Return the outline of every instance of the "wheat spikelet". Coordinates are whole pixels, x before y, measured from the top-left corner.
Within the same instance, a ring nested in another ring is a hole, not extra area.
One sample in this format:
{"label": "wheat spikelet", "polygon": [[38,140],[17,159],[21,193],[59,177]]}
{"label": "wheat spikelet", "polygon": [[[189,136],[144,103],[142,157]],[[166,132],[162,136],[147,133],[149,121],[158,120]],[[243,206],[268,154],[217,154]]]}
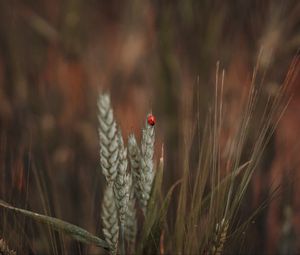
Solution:
{"label": "wheat spikelet", "polygon": [[104,176],[105,176],[107,181],[111,186],[117,175],[117,171],[119,151],[119,147],[116,122],[114,121],[113,111],[111,108],[110,98],[108,94],[103,94],[99,96],[98,102],[98,106],[99,112],[98,117],[100,126],[98,130],[100,139],[100,162]]}
{"label": "wheat spikelet", "polygon": [[227,233],[229,225],[229,223],[227,219],[226,221],[224,217],[221,222],[216,225],[216,229],[215,230],[213,243],[211,251],[211,255],[218,255],[222,254],[225,242],[226,242],[227,237]]}
{"label": "wheat spikelet", "polygon": [[147,121],[146,120],[146,125],[144,129],[143,129],[141,145],[141,159],[140,163],[141,171],[141,182],[140,184],[142,192],[141,199],[141,205],[144,212],[145,214],[152,187],[152,185],[154,177],[153,165],[154,143],[155,137],[154,126],[149,125]]}
{"label": "wheat spikelet", "polygon": [[121,224],[124,224],[128,205],[130,188],[131,185],[130,176],[127,172],[127,164],[128,166],[127,157],[127,151],[124,145],[123,139],[120,131],[118,132],[119,150],[119,160],[118,171],[117,176],[114,183],[114,193],[120,221]]}
{"label": "wheat spikelet", "polygon": [[109,245],[111,254],[116,254],[118,245],[119,233],[118,216],[117,209],[115,204],[115,200],[112,188],[109,184],[106,189],[104,195],[102,206],[102,215],[101,213],[103,224],[103,233],[106,241]]}
{"label": "wheat spikelet", "polygon": [[16,251],[11,250],[7,244],[4,239],[0,239],[0,254],[3,255],[16,255]]}
{"label": "wheat spikelet", "polygon": [[128,203],[128,207],[126,213],[126,219],[124,227],[125,227],[125,237],[130,247],[134,247],[136,238],[137,230],[137,223],[136,214],[135,203],[134,190],[132,186],[132,178],[130,178],[130,195]]}
{"label": "wheat spikelet", "polygon": [[133,182],[134,193],[139,202],[141,202],[142,197],[141,178],[141,166],[140,168],[141,160],[141,153],[135,137],[132,133],[128,138],[128,149],[130,162],[131,166],[131,170]]}

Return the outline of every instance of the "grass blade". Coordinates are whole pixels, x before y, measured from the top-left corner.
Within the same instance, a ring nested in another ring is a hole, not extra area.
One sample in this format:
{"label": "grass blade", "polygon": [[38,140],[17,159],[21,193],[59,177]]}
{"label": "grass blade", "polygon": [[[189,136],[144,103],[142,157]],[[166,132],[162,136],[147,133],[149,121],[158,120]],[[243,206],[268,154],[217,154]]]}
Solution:
{"label": "grass blade", "polygon": [[0,200],[0,206],[4,208],[29,217],[41,223],[49,225],[52,228],[57,231],[59,231],[70,236],[74,239],[80,242],[82,242],[88,244],[93,244],[100,247],[104,248],[108,248],[108,244],[103,240],[92,234],[84,229],[72,224],[56,218],[40,214],[27,210],[15,207],[7,203],[2,200]]}

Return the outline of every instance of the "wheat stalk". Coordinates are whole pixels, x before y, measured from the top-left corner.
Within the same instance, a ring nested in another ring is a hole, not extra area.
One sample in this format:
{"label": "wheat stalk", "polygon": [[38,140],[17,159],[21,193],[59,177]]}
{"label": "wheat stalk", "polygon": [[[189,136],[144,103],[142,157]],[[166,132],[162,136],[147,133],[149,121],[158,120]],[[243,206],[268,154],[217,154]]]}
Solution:
{"label": "wheat stalk", "polygon": [[141,151],[139,148],[134,135],[130,135],[128,139],[128,144],[129,156],[131,165],[131,169],[133,177],[134,187],[136,196],[144,213],[146,213],[146,210],[152,187],[154,177],[153,164],[154,143],[155,137],[154,126],[149,125],[146,120],[146,125],[142,132]]}
{"label": "wheat stalk", "polygon": [[103,224],[103,232],[105,239],[109,246],[110,252],[112,254],[116,254],[118,249],[117,250],[118,244],[119,232],[118,215],[114,196],[112,187],[110,186],[111,185],[107,186],[105,191],[102,206],[102,215],[101,213]]}
{"label": "wheat stalk", "polygon": [[[137,228],[134,193],[138,199],[142,209],[145,215],[154,177],[153,164],[154,138],[154,127],[150,125],[146,122],[146,126],[143,130],[141,145],[141,151],[139,148],[134,135],[130,135],[128,141],[128,148],[132,175],[127,172],[128,161],[127,160],[127,153],[121,133],[121,130],[117,131],[117,126],[112,112],[109,95],[105,94],[99,96],[98,104],[99,112],[98,116],[100,125],[99,129],[100,143],[100,161],[103,173],[108,183],[108,186],[105,192],[102,208],[103,232],[106,240],[110,247],[111,254],[115,254],[117,251],[120,228],[120,250],[123,255],[125,252],[124,239],[126,239],[131,246],[134,246],[136,236]],[[134,184],[134,190],[132,187],[132,180]]]}
{"label": "wheat stalk", "polygon": [[211,255],[221,255],[223,252],[224,245],[226,241],[227,237],[227,233],[229,225],[229,222],[224,217],[221,222],[216,224],[216,228],[215,228],[213,244],[211,250]]}
{"label": "wheat stalk", "polygon": [[16,255],[16,251],[11,250],[8,245],[5,241],[4,239],[0,239],[0,254],[3,255]]}
{"label": "wheat stalk", "polygon": [[131,183],[130,180],[130,176],[127,172],[127,167],[128,163],[127,158],[127,151],[125,147],[124,146],[123,138],[122,137],[120,129],[118,133],[119,147],[119,160],[118,173],[114,183],[114,192],[118,214],[120,222],[120,234],[121,254],[125,254],[125,245],[124,228],[127,210],[128,206],[130,187]]}
{"label": "wheat stalk", "polygon": [[126,219],[124,227],[125,229],[125,237],[130,247],[134,247],[135,245],[136,236],[137,232],[137,223],[136,214],[135,203],[134,190],[132,184],[132,177],[128,180],[130,180],[130,195],[128,203],[128,207],[126,213]]}
{"label": "wheat stalk", "polygon": [[127,150],[124,146],[124,144],[122,136],[120,131],[118,132],[119,150],[119,160],[118,171],[114,184],[114,193],[120,221],[121,224],[124,224],[125,222],[126,213],[129,199],[130,185],[131,185],[130,176],[127,172],[127,164],[128,166],[127,157]]}
{"label": "wheat stalk", "polygon": [[117,131],[117,126],[113,115],[113,111],[111,107],[110,98],[108,94],[104,94],[99,96],[98,103],[98,107],[99,111],[98,118],[100,126],[98,130],[100,139],[100,162],[102,169],[102,171],[109,185],[111,185],[117,176],[117,172],[119,152],[119,145]]}
{"label": "wheat stalk", "polygon": [[128,148],[129,156],[131,167],[132,178],[133,180],[134,193],[139,202],[141,203],[142,196],[141,179],[141,170],[140,166],[141,162],[141,153],[135,137],[132,133],[128,138]]}
{"label": "wheat stalk", "polygon": [[146,125],[142,132],[141,151],[141,159],[140,163],[141,171],[140,185],[142,193],[141,196],[141,205],[144,212],[145,213],[147,212],[146,211],[151,192],[153,180],[154,178],[153,161],[154,147],[154,143],[155,137],[154,126],[149,125],[147,121],[146,120]]}

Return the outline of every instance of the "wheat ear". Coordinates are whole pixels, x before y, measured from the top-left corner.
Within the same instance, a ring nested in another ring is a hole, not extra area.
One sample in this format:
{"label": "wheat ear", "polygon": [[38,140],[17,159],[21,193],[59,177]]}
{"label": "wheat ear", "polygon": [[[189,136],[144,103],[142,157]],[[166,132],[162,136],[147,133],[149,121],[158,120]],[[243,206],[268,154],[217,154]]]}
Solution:
{"label": "wheat ear", "polygon": [[127,164],[128,166],[127,157],[127,150],[124,146],[124,144],[122,136],[120,131],[118,132],[119,150],[119,160],[118,171],[114,184],[114,193],[119,216],[120,222],[123,226],[125,223],[125,219],[128,205],[130,188],[131,183],[130,182],[130,177],[128,173],[127,172]]}
{"label": "wheat ear", "polygon": [[229,225],[229,222],[224,217],[221,222],[216,225],[216,229],[215,230],[213,243],[211,251],[211,255],[219,255],[223,253],[224,244],[225,244],[227,237],[227,233]]}
{"label": "wheat ear", "polygon": [[99,112],[98,117],[99,123],[100,125],[98,130],[100,139],[100,162],[104,176],[105,176],[107,181],[111,186],[117,175],[118,160],[119,154],[119,145],[117,131],[117,126],[113,115],[113,111],[111,107],[110,98],[108,94],[103,94],[99,96],[98,103],[98,108]]}
{"label": "wheat ear", "polygon": [[125,254],[125,245],[124,228],[126,216],[126,214],[128,206],[130,186],[129,174],[127,172],[127,164],[128,166],[127,157],[127,151],[125,147],[124,146],[123,138],[122,137],[120,129],[118,133],[119,149],[119,158],[118,173],[113,186],[116,204],[118,210],[118,214],[120,222],[120,250],[121,254]]}
{"label": "wheat ear", "polygon": [[141,153],[135,137],[132,133],[128,138],[128,148],[131,170],[133,185],[133,190],[135,195],[139,202],[140,204],[142,199],[141,176]]}
{"label": "wheat ear", "polygon": [[116,254],[118,249],[119,228],[118,221],[118,215],[114,196],[112,187],[110,185],[106,187],[102,204],[102,213],[101,215],[103,223],[103,233],[106,241],[109,245],[110,253],[112,254]]}
{"label": "wheat ear", "polygon": [[153,165],[154,143],[155,137],[154,126],[149,125],[147,121],[146,120],[146,125],[142,132],[141,151],[141,183],[140,185],[142,190],[141,201],[142,208],[145,214],[146,212],[148,201],[150,197],[154,175]]}
{"label": "wheat ear", "polygon": [[137,225],[136,212],[135,205],[134,188],[132,185],[132,177],[131,175],[129,179],[130,181],[130,195],[128,203],[128,207],[126,213],[125,230],[125,237],[131,248],[135,246],[135,243],[137,231]]}
{"label": "wheat ear", "polygon": [[0,254],[3,255],[16,255],[16,251],[11,250],[8,245],[5,241],[4,239],[0,239]]}

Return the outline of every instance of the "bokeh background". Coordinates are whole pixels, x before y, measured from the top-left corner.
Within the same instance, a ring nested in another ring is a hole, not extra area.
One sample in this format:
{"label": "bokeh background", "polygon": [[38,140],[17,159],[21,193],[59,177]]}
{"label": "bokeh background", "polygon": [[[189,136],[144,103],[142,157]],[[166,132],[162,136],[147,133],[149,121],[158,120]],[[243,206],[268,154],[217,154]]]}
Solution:
{"label": "bokeh background", "polygon": [[[96,104],[99,91],[108,91],[111,95],[116,118],[126,137],[132,131],[139,137],[147,113],[152,110],[157,118],[157,156],[164,143],[166,167],[166,189],[180,177],[180,155],[185,123],[195,118],[195,96],[199,97],[198,105],[200,121],[204,121],[213,97],[216,63],[220,60],[220,67],[225,69],[224,103],[228,109],[224,129],[228,133],[234,128],[244,89],[250,84],[253,70],[260,52],[261,62],[258,75],[264,78],[262,84],[264,93],[269,96],[282,83],[294,57],[299,58],[300,34],[300,3],[296,0],[232,0],[228,1],[208,0],[134,0],[130,1],[76,0],[0,0],[0,198],[17,206],[49,214],[82,226],[94,233],[100,233],[100,205],[104,181],[100,173]],[[300,202],[298,181],[300,176],[299,154],[300,136],[300,76],[295,75],[292,86],[292,99],[268,147],[259,170],[254,176],[247,205],[250,210],[259,206],[270,191],[270,185],[281,184],[283,188],[280,196],[270,203],[258,217],[249,231],[250,245],[249,252],[290,254],[300,252]],[[97,251],[37,226],[25,218],[12,216],[0,210],[0,235],[21,252],[35,254],[71,251],[71,254],[92,253]],[[55,240],[62,245],[49,245],[49,240]]]}

